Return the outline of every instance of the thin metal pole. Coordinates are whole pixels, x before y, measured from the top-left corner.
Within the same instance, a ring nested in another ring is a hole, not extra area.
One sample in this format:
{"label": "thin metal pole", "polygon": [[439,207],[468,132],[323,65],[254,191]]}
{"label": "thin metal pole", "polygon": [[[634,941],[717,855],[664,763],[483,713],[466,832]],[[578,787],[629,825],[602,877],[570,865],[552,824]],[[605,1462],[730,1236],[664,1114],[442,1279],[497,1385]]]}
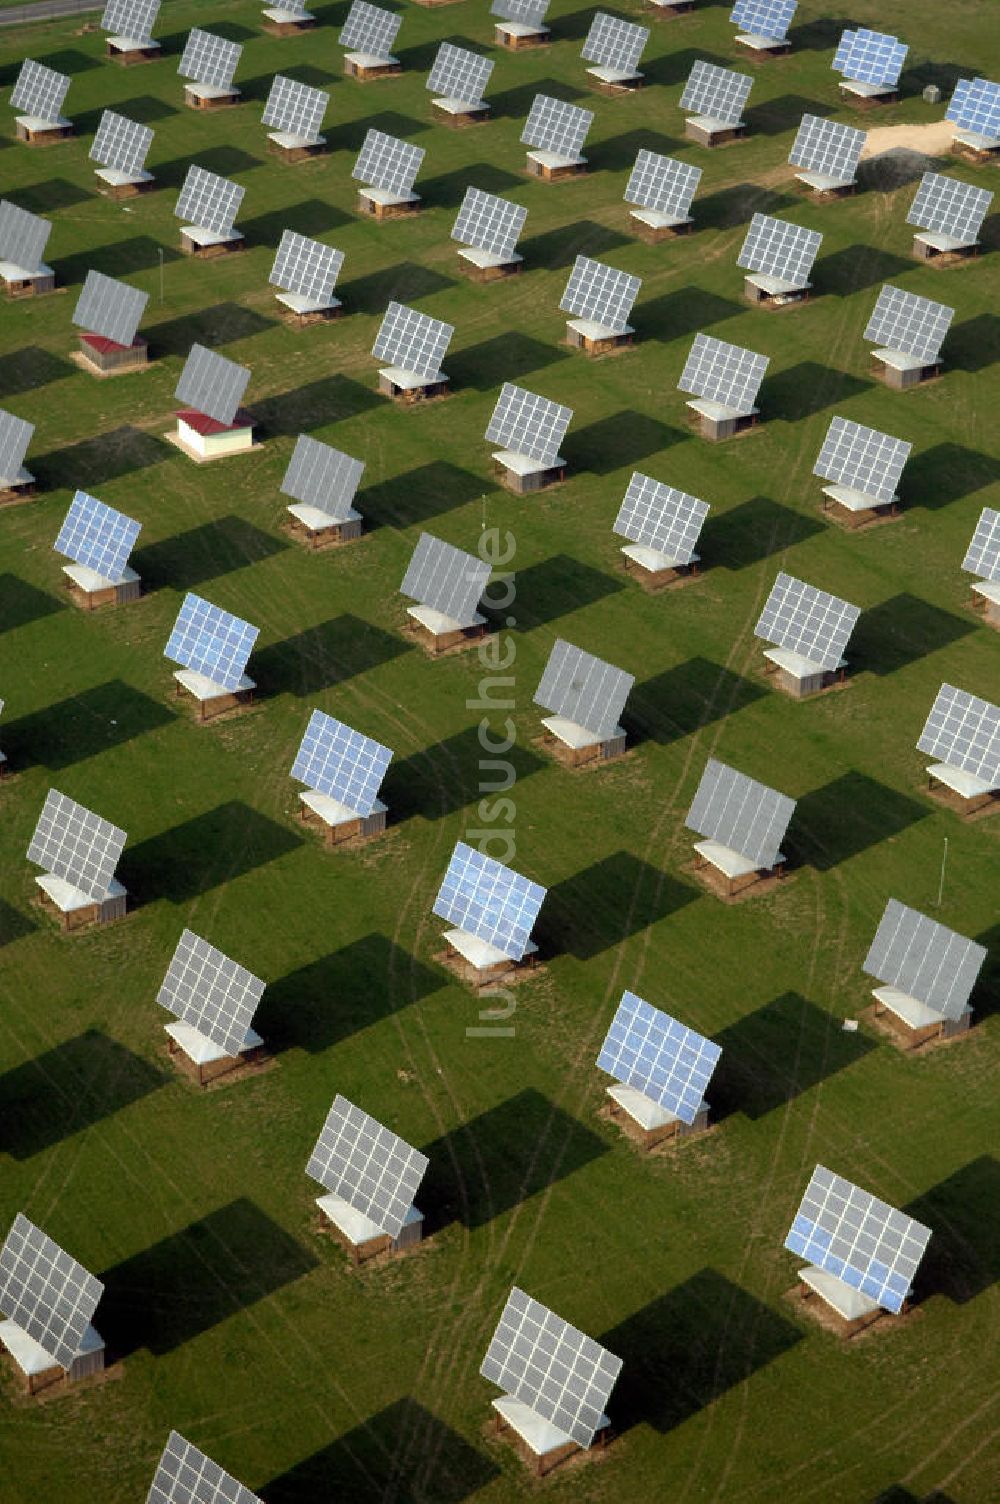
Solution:
{"label": "thin metal pole", "polygon": [[942,859],[940,871],[938,895],[936,907],[940,908],[942,904],[946,865],[948,850],[948,837],[944,838]]}
{"label": "thin metal pole", "polygon": [[164,302],[164,255],[162,247],[158,247],[159,269],[159,300],[161,304]]}

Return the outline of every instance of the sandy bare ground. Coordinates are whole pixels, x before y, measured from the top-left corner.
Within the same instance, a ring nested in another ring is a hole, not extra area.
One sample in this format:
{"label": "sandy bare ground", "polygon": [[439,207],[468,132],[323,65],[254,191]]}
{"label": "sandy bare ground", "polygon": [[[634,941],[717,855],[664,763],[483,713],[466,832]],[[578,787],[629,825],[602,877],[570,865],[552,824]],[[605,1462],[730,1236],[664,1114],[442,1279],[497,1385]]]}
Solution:
{"label": "sandy bare ground", "polygon": [[894,150],[909,150],[932,156],[944,154],[949,150],[955,128],[951,122],[942,121],[924,125],[902,125],[870,129],[861,155],[863,160]]}

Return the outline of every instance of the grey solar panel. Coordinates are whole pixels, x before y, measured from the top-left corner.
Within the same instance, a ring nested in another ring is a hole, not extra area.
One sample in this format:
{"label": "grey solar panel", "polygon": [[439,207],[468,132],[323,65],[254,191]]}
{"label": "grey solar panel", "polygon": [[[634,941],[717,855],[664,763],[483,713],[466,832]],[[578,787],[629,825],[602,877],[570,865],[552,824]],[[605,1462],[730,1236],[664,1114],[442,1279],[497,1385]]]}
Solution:
{"label": "grey solar panel", "polygon": [[344,1200],[394,1239],[399,1236],[429,1163],[428,1158],[341,1095],[336,1096],[306,1167],[306,1173],[328,1192]]}
{"label": "grey solar panel", "polygon": [[680,108],[725,123],[735,125],[741,122],[743,109],[753,85],[754,78],[699,60],[694,63],[679,102]]}
{"label": "grey solar panel", "polygon": [[285,76],[278,75],[273,80],[262,117],[262,124],[300,136],[309,141],[318,139],[329,103],[330,95],[321,89],[311,87]]}
{"label": "grey solar panel", "polygon": [[188,404],[194,409],[226,425],[231,424],[235,418],[250,378],[250,370],[233,362],[202,345],[195,344],[191,348],[174,394],[177,399]]}
{"label": "grey solar panel", "polygon": [[467,189],[450,237],[463,244],[475,247],[499,256],[509,257],[513,254],[528,213],[527,208],[471,186]]}
{"label": "grey solar panel", "polygon": [[231,84],[242,53],[242,45],[215,34],[194,27],[188,35],[178,69],[179,76],[213,87],[228,88]]}
{"label": "grey solar panel", "polygon": [[644,149],[639,150],[623,196],[627,203],[679,217],[686,217],[702,175],[702,168]]}
{"label": "grey solar panel", "polygon": [[953,95],[945,114],[945,119],[968,131],[973,132],[989,140],[1000,139],[1000,84],[980,77],[973,79],[960,79],[956,84]]}
{"label": "grey solar panel", "polygon": [[770,358],[700,333],[695,336],[678,384],[681,391],[743,411],[750,411],[754,406],[760,386]]}
{"label": "grey solar panel", "polygon": [[340,33],[339,40],[341,46],[381,57],[389,56],[402,22],[402,16],[368,3],[364,0],[354,0]]}
{"label": "grey solar panel", "polygon": [[365,468],[364,463],[308,435],[300,434],[280,487],[282,493],[302,503],[315,506],[338,521],[345,521],[350,515],[355,495]]}
{"label": "grey solar panel", "polygon": [[175,217],[218,234],[227,235],[232,232],[234,221],[245,193],[245,187],[193,164],[188,169],[174,212]]}
{"label": "grey solar panel", "polygon": [[879,292],[875,307],[862,337],[884,347],[903,352],[930,362],[936,361],[942,344],[954,316],[953,308],[886,283]]}
{"label": "grey solar panel", "polygon": [[799,286],[806,286],[823,238],[821,233],[789,222],[758,213],[754,213],[744,243],[737,257],[737,265],[742,268],[780,278]]}
{"label": "grey solar panel", "polygon": [[927,1227],[818,1164],[809,1183],[784,1244],[785,1248],[827,1271],[893,1313],[901,1312],[932,1232]]}
{"label": "grey solar panel", "polygon": [[434,914],[495,948],[511,960],[520,961],[528,949],[532,929],[547,891],[493,858],[459,841],[455,847],[433,907]]}
{"label": "grey solar panel", "polygon": [[145,1504],[263,1504],[260,1499],[176,1431],[172,1431],[161,1456]]}
{"label": "grey solar panel", "polygon": [[853,181],[865,142],[867,133],[862,129],[841,123],[806,114],[801,120],[788,160],[793,165],[847,182]]}
{"label": "grey solar panel", "polygon": [[379,359],[387,360],[391,365],[427,378],[439,376],[443,360],[454,332],[454,326],[399,303],[391,302],[388,306],[374,344],[372,354]]}
{"label": "grey solar panel", "polygon": [[466,553],[427,533],[421,533],[400,587],[401,593],[454,619],[463,625],[471,623],[490,577],[490,565],[476,556]]}
{"label": "grey solar panel", "polygon": [[[962,565],[963,569],[989,582],[1000,581],[1000,511],[984,507],[981,514]],[[0,429],[0,474],[9,473],[3,470],[2,429]]]}
{"label": "grey solar panel", "polygon": [[579,155],[594,117],[593,112],[543,94],[534,96],[520,139],[522,143],[537,149],[549,151],[575,160]]}
{"label": "grey solar panel", "polygon": [[195,933],[184,928],[157,996],[157,1002],[233,1057],[244,1049],[254,1014],[265,989],[265,983]]}
{"label": "grey solar panel", "polygon": [[0,201],[0,258],[28,271],[36,271],[43,263],[43,258],[52,226],[50,222],[31,213],[5,199]]}
{"label": "grey solar panel", "polygon": [[594,322],[620,333],[628,327],[628,319],[643,279],[584,256],[577,256],[559,304],[561,310]]}
{"label": "grey solar panel", "polygon": [[34,429],[34,424],[0,408],[0,481],[11,482],[18,478]]}
{"label": "grey solar panel", "polygon": [[84,492],[77,490],[53,547],[57,551],[77,563],[92,569],[105,580],[120,584],[124,576],[130,553],[141,530],[141,523],[117,511]]}
{"label": "grey solar panel", "polygon": [[60,119],[60,111],[71,82],[67,75],[47,67],[31,59],[26,59],[23,63],[10,97],[11,106],[28,114],[46,121],[54,121]]}
{"label": "grey solar panel", "polygon": [[104,1289],[103,1284],[21,1213],[17,1214],[0,1251],[0,1311],[37,1342],[55,1363],[68,1370],[78,1353]]}
{"label": "grey solar panel", "polygon": [[311,716],[289,775],[303,782],[309,788],[341,802],[349,809],[364,817],[371,815],[377,800],[380,785],[393,754],[390,749],[319,710],[314,710]]}
{"label": "grey solar panel", "polygon": [[164,657],[208,678],[215,684],[231,691],[238,689],[259,630],[245,621],[189,592],[184,599],[164,651]]}
{"label": "grey solar panel", "polygon": [[551,465],[559,458],[559,448],[573,415],[571,409],[510,383],[504,383],[485,435],[487,440],[501,444],[503,448],[535,460],[542,465]]}
{"label": "grey solar panel", "polygon": [[440,45],[424,87],[433,93],[461,101],[477,103],[481,101],[494,67],[493,60],[447,42]]}
{"label": "grey solar panel", "polygon": [[629,693],[635,681],[634,676],[558,638],[552,649],[533,699],[535,704],[582,727],[600,739],[611,737],[616,730]]}
{"label": "grey solar panel", "polygon": [[130,346],[133,342],[149,297],[148,293],[91,269],[87,274],[83,288],[72,316],[72,324],[124,346]]}
{"label": "grey solar panel", "polygon": [[653,549],[679,564],[692,562],[704,520],[709,510],[708,504],[684,492],[656,480],[640,472],[633,472],[613,528],[615,533],[633,542]]}
{"label": "grey solar panel", "polygon": [[830,672],[838,667],[861,610],[841,599],[784,573],[779,572],[754,631],[756,637],[799,654]]}
{"label": "grey solar panel", "polygon": [[548,8],[549,0],[492,0],[489,14],[514,22],[532,26],[541,26]]}
{"label": "grey solar panel", "polygon": [[961,769],[981,779],[992,788],[1000,785],[1000,707],[944,682],[940,689],[916,745],[919,750],[939,759],[947,766]]}
{"label": "grey solar panel", "polygon": [[95,137],[89,152],[89,158],[105,167],[112,168],[130,175],[136,175],[143,171],[146,157],[154,136],[154,129],[106,109],[102,114]]}
{"label": "grey solar panel", "polygon": [[985,947],[976,943],[894,899],[889,899],[862,969],[881,983],[897,988],[947,1019],[958,1020],[965,1011],[971,993],[988,953]]}
{"label": "grey solar panel", "polygon": [[905,222],[931,232],[942,233],[970,243],[975,241],[994,196],[990,191],[948,176],[927,172],[922,177]]}
{"label": "grey solar panel", "polygon": [[894,36],[861,28],[844,30],[831,67],[849,80],[887,86],[894,85],[899,78],[909,48]]}
{"label": "grey solar panel", "polygon": [[649,29],[603,12],[597,12],[592,21],[581,52],[581,57],[586,61],[627,74],[634,74],[649,36]]}
{"label": "grey solar panel", "polygon": [[424,149],[377,130],[369,129],[352,171],[352,177],[369,186],[404,195],[411,191],[425,154]]}
{"label": "grey solar panel", "polygon": [[912,447],[910,443],[835,415],[831,421],[818,457],[813,468],[813,473],[828,481],[844,485],[881,502],[888,503],[894,499],[901,475]]}
{"label": "grey solar panel", "polygon": [[778,40],[785,38],[797,7],[797,0],[736,0],[730,15],[730,21],[753,35]]}
{"label": "grey solar panel", "polygon": [[625,990],[597,1058],[597,1066],[622,1083],[633,1088],[687,1124],[694,1123],[703,1105],[706,1090],[722,1052],[721,1047],[629,991]]}
{"label": "grey solar panel", "polygon": [[148,41],[160,7],[160,0],[107,0],[101,22],[101,30],[134,40]]}
{"label": "grey solar panel", "polygon": [[584,1448],[590,1446],[601,1421],[623,1361],[515,1286],[507,1301],[479,1373],[522,1402]]}
{"label": "grey solar panel", "polygon": [[282,235],[269,278],[269,282],[288,292],[321,302],[331,299],[344,258],[344,252],[285,228]]}
{"label": "grey solar panel", "polygon": [[50,788],[27,851],[27,859],[40,865],[44,871],[62,879],[98,903],[107,897],[116,867],[127,838],[126,832],[54,789]]}
{"label": "grey solar panel", "polygon": [[715,841],[752,861],[757,869],[770,869],[776,865],[781,855],[781,846],[797,802],[719,761],[709,758],[685,822],[686,827],[707,839]]}

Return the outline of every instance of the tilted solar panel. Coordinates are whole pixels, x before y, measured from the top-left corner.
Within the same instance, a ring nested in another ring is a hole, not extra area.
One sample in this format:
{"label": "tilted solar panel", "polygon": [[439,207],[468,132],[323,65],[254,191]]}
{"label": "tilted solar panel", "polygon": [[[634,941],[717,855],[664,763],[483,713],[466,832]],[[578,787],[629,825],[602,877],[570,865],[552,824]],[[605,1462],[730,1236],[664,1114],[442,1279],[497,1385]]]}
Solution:
{"label": "tilted solar panel", "polygon": [[[1000,510],[983,508],[962,566],[963,569],[989,582],[1000,581]],[[2,455],[2,430],[0,430],[0,474],[5,474]]]}
{"label": "tilted solar panel", "polygon": [[36,1342],[60,1366],[68,1370],[81,1349],[83,1340],[105,1286],[21,1213],[17,1214],[0,1251],[0,1311]]}
{"label": "tilted solar panel", "polygon": [[789,222],[758,213],[754,213],[744,243],[737,257],[737,265],[745,269],[777,277],[800,286],[806,285],[823,238],[821,233]]}
{"label": "tilted solar panel", "polygon": [[1000,706],[944,682],[939,691],[917,743],[918,750],[937,758],[947,766],[961,769],[981,779],[992,788],[1000,785]]}
{"label": "tilted solar panel", "polygon": [[132,345],[149,297],[147,292],[90,269],[71,319],[74,325],[124,346]]}
{"label": "tilted solar panel", "polygon": [[18,478],[34,429],[34,425],[0,408],[0,481],[13,482]]}
{"label": "tilted solar panel", "polygon": [[306,1173],[330,1193],[342,1199],[394,1239],[399,1236],[429,1163],[428,1158],[340,1094],[336,1096],[306,1167]]}
{"label": "tilted solar panel", "polygon": [[648,28],[602,12],[596,12],[580,53],[583,60],[626,74],[634,73],[650,34]]}
{"label": "tilted solar panel", "polygon": [[371,353],[377,358],[388,361],[391,365],[425,378],[437,377],[440,373],[441,366],[454,332],[454,326],[396,302],[389,302]]}
{"label": "tilted solar panel", "polygon": [[434,914],[495,948],[511,960],[520,961],[528,949],[532,929],[547,891],[494,859],[459,841],[455,847],[432,910]]}
{"label": "tilted solar panel", "polygon": [[903,352],[930,362],[935,362],[954,315],[953,308],[886,283],[881,289],[871,316],[862,337],[879,345]]}
{"label": "tilted solar panel", "polygon": [[593,111],[538,93],[534,98],[520,138],[522,143],[539,150],[545,150],[575,160],[579,155],[594,118]]}
{"label": "tilted solar panel", "polygon": [[948,176],[927,172],[922,177],[905,222],[930,232],[941,233],[969,242],[975,241],[994,196],[990,191]]}
{"label": "tilted solar panel", "polygon": [[593,320],[605,328],[620,332],[628,328],[628,319],[643,279],[584,256],[577,256],[559,304],[561,310],[587,320]]}
{"label": "tilted solar panel", "polygon": [[177,73],[186,79],[206,85],[225,89],[230,87],[242,53],[242,45],[215,34],[193,27],[187,38]]}
{"label": "tilted solar panel", "polygon": [[431,93],[466,102],[477,103],[481,101],[494,67],[493,61],[489,58],[446,42],[439,47],[425,86]]}
{"label": "tilted solar panel", "polygon": [[193,164],[188,170],[174,210],[175,217],[218,234],[230,234],[245,193],[245,187]]}
{"label": "tilted solar panel", "polygon": [[20,208],[9,200],[0,200],[0,258],[28,271],[35,271],[41,266],[52,226],[50,222]]}
{"label": "tilted solar panel", "polygon": [[389,56],[402,22],[402,15],[391,12],[362,0],[354,0],[339,36],[340,45],[351,50],[362,51],[374,56],[385,57]]}
{"label": "tilted solar panel", "polygon": [[956,124],[961,128],[980,135],[989,140],[1000,139],[1000,85],[984,78],[958,80],[951,100],[945,114],[945,119]]}
{"label": "tilted solar panel", "polygon": [[559,448],[573,415],[571,409],[510,383],[504,383],[485,435],[487,440],[501,444],[504,449],[524,455],[544,465],[553,464],[559,458]]}
{"label": "tilted solar panel", "polygon": [[194,344],[190,350],[174,394],[177,399],[224,425],[230,425],[234,421],[250,378],[249,370],[199,344]]}
{"label": "tilted solar panel", "polygon": [[633,472],[613,529],[615,533],[635,543],[650,547],[679,564],[689,563],[693,558],[703,523],[709,509],[709,504],[639,472]]}
{"label": "tilted solar panel", "polygon": [[552,649],[533,699],[533,703],[584,728],[600,739],[606,739],[615,733],[629,693],[635,681],[634,676],[558,638]]}
{"label": "tilted solar panel", "polygon": [[256,627],[189,592],[185,597],[164,651],[164,657],[206,677],[224,689],[232,691],[240,687],[245,668],[259,631]]}
{"label": "tilted solar panel", "polygon": [[742,412],[752,410],[770,358],[699,332],[695,337],[678,384],[681,391],[728,406]]}
{"label": "tilted solar panel", "polygon": [[707,839],[716,841],[752,861],[758,870],[772,869],[781,858],[781,847],[797,802],[716,759],[709,758],[690,809],[685,819],[685,826]]}
{"label": "tilted solar panel", "polygon": [[68,76],[30,59],[26,59],[22,65],[10,97],[10,103],[12,107],[44,121],[57,121],[60,117],[60,112],[71,82]]}
{"label": "tilted solar panel", "polygon": [[404,195],[411,190],[425,154],[424,149],[410,144],[375,129],[369,129],[352,171],[352,177],[369,186]]}
{"label": "tilted solar panel", "polygon": [[282,235],[268,281],[286,291],[321,302],[331,299],[344,258],[344,252],[285,228]]}
{"label": "tilted solar panel", "polygon": [[754,631],[756,637],[799,654],[825,670],[831,671],[839,667],[843,654],[860,613],[860,609],[841,599],[784,573],[779,572]]}
{"label": "tilted solar panel", "polygon": [[27,851],[27,859],[38,864],[48,873],[61,878],[94,901],[99,902],[107,897],[116,867],[127,838],[126,832],[54,789],[50,788]]}
{"label": "tilted solar panel", "polygon": [[694,1123],[703,1104],[706,1090],[722,1052],[721,1047],[629,991],[625,991],[597,1058],[597,1066],[625,1085],[632,1087],[689,1125]]}
{"label": "tilted solar panel", "polygon": [[476,556],[466,553],[427,533],[422,533],[415,548],[400,588],[402,594],[436,610],[464,625],[472,623],[491,572],[490,565]]}
{"label": "tilted solar panel", "polygon": [[742,113],[753,84],[753,78],[701,60],[694,63],[679,102],[681,109],[725,123],[735,125],[741,123]]}
{"label": "tilted solar panel", "polygon": [[896,490],[912,446],[907,442],[835,415],[831,421],[818,457],[813,468],[813,473],[828,481],[844,485],[880,502],[889,503],[896,497]]}
{"label": "tilted solar panel", "polygon": [[894,899],[889,899],[862,969],[883,984],[897,988],[947,1019],[958,1020],[965,1011],[971,993],[988,953],[986,948]]}
{"label": "tilted solar panel", "polygon": [[853,181],[865,142],[867,133],[863,129],[811,115],[803,114],[788,160],[790,164],[848,182]]}
{"label": "tilted solar panel", "polygon": [[195,933],[184,928],[157,996],[157,1002],[233,1057],[244,1049],[255,1011],[265,989],[265,983]]}
{"label": "tilted solar panel", "polygon": [[364,463],[308,435],[300,434],[280,487],[282,493],[302,503],[315,506],[340,522],[346,520],[351,514],[353,500],[365,468]]}
{"label": "tilted solar panel", "polygon": [[145,1504],[262,1504],[261,1498],[245,1487],[176,1431],[171,1432],[158,1464]]}
{"label": "tilted solar panel", "polygon": [[303,782],[311,789],[337,800],[363,817],[368,817],[373,811],[383,777],[392,757],[392,750],[316,709],[311,716],[289,775]]}
{"label": "tilted solar panel", "polygon": [[154,136],[154,129],[109,110],[104,110],[88,157],[102,166],[132,175],[137,175],[143,171],[146,157]]}
{"label": "tilted solar panel", "polygon": [[627,203],[679,217],[686,217],[702,175],[702,168],[640,148],[623,196]]}
{"label": "tilted solar panel", "polygon": [[279,75],[273,80],[262,117],[262,123],[275,129],[297,135],[309,141],[317,141],[330,100],[329,94],[320,89],[308,86],[291,78]]}
{"label": "tilted solar panel", "polygon": [[116,584],[122,582],[131,551],[141,530],[141,524],[84,492],[77,490],[53,548],[77,563],[92,569],[104,579]]}
{"label": "tilted solar panel", "polygon": [[527,216],[527,208],[471,186],[467,189],[450,237],[463,244],[481,249],[495,255],[510,257],[513,253]]}

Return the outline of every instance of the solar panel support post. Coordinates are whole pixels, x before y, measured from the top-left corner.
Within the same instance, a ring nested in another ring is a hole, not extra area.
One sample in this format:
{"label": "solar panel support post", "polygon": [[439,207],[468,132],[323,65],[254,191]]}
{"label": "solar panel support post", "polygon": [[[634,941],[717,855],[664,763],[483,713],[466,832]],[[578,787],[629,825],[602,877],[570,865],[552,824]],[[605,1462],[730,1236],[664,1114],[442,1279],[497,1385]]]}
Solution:
{"label": "solar panel support post", "polygon": [[739,853],[722,846],[716,841],[705,840],[694,843],[693,870],[704,886],[717,896],[727,899],[737,899],[752,889],[759,893],[784,878],[787,870],[787,859],[779,852],[779,858],[771,867],[759,868]]}
{"label": "solar panel support post", "polygon": [[43,874],[34,879],[40,890],[42,908],[58,918],[62,933],[74,933],[80,930],[110,924],[125,917],[127,910],[127,890],[116,880],[112,880],[108,893],[103,899],[96,901],[74,888],[67,882],[51,874]]}
{"label": "solar panel support post", "polygon": [[545,182],[558,182],[587,173],[587,159],[581,155],[575,158],[562,157],[558,153],[537,149],[527,151],[525,171],[528,175]]}
{"label": "solar panel support post", "polygon": [[431,100],[431,112],[434,120],[452,129],[463,129],[488,122],[492,110],[489,103],[484,100],[475,104],[441,97]]}
{"label": "solar panel support post", "polygon": [[843,102],[860,111],[867,111],[897,103],[900,97],[898,88],[894,85],[879,85],[851,79],[839,80],[840,97]]}
{"label": "solar panel support post", "polygon": [[399,405],[410,406],[445,397],[449,394],[449,378],[442,372],[437,372],[437,379],[428,380],[397,367],[386,367],[378,371],[378,391]]}
{"label": "solar panel support post", "polygon": [[519,50],[546,46],[552,41],[550,28],[542,24],[537,25],[505,20],[497,20],[494,25],[494,44],[510,50]]}
{"label": "solar panel support post", "polygon": [[628,212],[635,234],[647,244],[657,244],[665,240],[692,233],[695,227],[693,218],[689,216],[684,219],[673,219],[654,210],[634,208]]}
{"label": "solar panel support post", "polygon": [[610,1438],[610,1421],[604,1416],[603,1423],[596,1431],[590,1448],[584,1448],[570,1437],[562,1442],[553,1442],[551,1437],[552,1425],[535,1417],[524,1403],[508,1396],[502,1396],[492,1402],[494,1413],[494,1433],[498,1436],[509,1435],[518,1454],[537,1478],[545,1477],[570,1458],[578,1454],[603,1453]]}
{"label": "solar panel support post", "polygon": [[602,76],[605,72],[610,74],[613,70],[603,70],[599,67],[590,67],[586,71],[588,85],[593,91],[606,97],[627,97],[639,93],[644,87],[646,81],[644,75],[638,72],[630,75],[620,75],[613,77]]}
{"label": "solar panel support post", "polygon": [[385,833],[387,826],[387,806],[377,798],[371,813],[365,817],[327,796],[312,790],[300,791],[299,819],[302,823],[319,831],[327,849],[347,844],[354,845],[367,842]]}
{"label": "solar panel support post", "polygon": [[902,391],[908,390],[940,377],[942,370],[941,359],[926,363],[915,357],[907,356],[900,352],[885,349],[871,351],[870,369],[872,374],[891,390]]}
{"label": "solar panel support post", "polygon": [[406,195],[396,194],[390,191],[371,187],[362,187],[358,189],[357,209],[358,213],[367,217],[372,217],[380,222],[419,212],[421,207],[420,195],[410,190]]}
{"label": "solar panel support post", "polygon": [[705,1133],[709,1126],[709,1106],[704,1101],[690,1124],[662,1108],[635,1088],[621,1083],[614,1083],[606,1088],[609,1104],[607,1110],[610,1117],[621,1129],[628,1140],[648,1152],[667,1140],[678,1141]]}
{"label": "solar panel support post", "polygon": [[516,252],[507,260],[474,247],[459,247],[458,253],[460,269],[471,281],[482,284],[491,282],[521,273],[524,268],[523,256]]}
{"label": "solar panel support post", "polygon": [[592,320],[582,319],[567,320],[565,343],[571,348],[580,350],[591,359],[621,353],[633,347],[635,342],[635,331],[629,324],[620,332],[604,328]]}
{"label": "solar panel support post", "polygon": [[826,670],[818,665],[806,663],[800,656],[778,647],[764,650],[764,673],[776,687],[793,699],[805,699],[843,685],[847,682],[847,663],[843,660],[836,669]]}
{"label": "solar panel support post", "polygon": [[791,50],[791,42],[788,37],[780,38],[749,34],[739,34],[734,39],[737,44],[743,46],[750,55],[750,60],[756,62],[779,59],[788,56]]}
{"label": "solar panel support post", "polygon": [[504,488],[516,495],[533,494],[564,482],[566,477],[566,462],[560,458],[555,464],[546,465],[533,461],[528,457],[511,452],[499,451],[493,454],[493,473]]}
{"label": "solar panel support post", "polygon": [[164,1026],[170,1058],[179,1071],[203,1088],[222,1077],[231,1075],[236,1071],[260,1064],[266,1056],[263,1039],[252,1028],[247,1031],[247,1039],[244,1048],[234,1055],[228,1055],[191,1025],[176,1020]]}
{"label": "solar panel support post", "polygon": [[278,38],[298,35],[315,28],[317,24],[317,17],[307,12],[293,12],[285,10],[278,4],[267,8],[263,12],[264,20],[261,28],[271,36]]}
{"label": "solar panel support post", "polygon": [[107,59],[126,67],[157,61],[161,55],[160,43],[150,38],[143,41],[121,37],[107,37],[105,55]]}
{"label": "solar panel support post", "polygon": [[773,310],[801,305],[809,300],[811,291],[811,284],[804,284],[798,287],[793,287],[789,284],[777,286],[779,279],[768,277],[762,273],[750,272],[744,276],[744,299],[751,305]]}
{"label": "solar panel support post", "polygon": [[690,116],[685,119],[684,134],[686,138],[706,148],[713,149],[747,140],[748,128],[747,122],[742,121],[735,123],[714,120],[706,116]]}
{"label": "solar panel support post", "polygon": [[146,368],[148,364],[148,344],[144,337],[137,335],[130,345],[122,345],[101,336],[81,330],[78,335],[79,350],[71,355],[74,362],[90,374],[100,378],[125,374]]}
{"label": "solar panel support post", "polygon": [[337,1242],[348,1252],[353,1266],[357,1268],[383,1256],[392,1256],[419,1245],[423,1239],[424,1216],[415,1205],[411,1206],[399,1234],[395,1238],[387,1233],[377,1231],[369,1218],[356,1211],[345,1199],[329,1193],[316,1198],[316,1204]]}
{"label": "solar panel support post", "polygon": [[224,86],[209,85],[197,82],[186,82],[184,89],[184,103],[187,108],[199,111],[212,111],[237,106],[242,102],[240,89],[234,85]]}
{"label": "solar panel support post", "polygon": [[88,1326],[78,1351],[68,1368],[53,1362],[40,1345],[12,1320],[0,1320],[0,1345],[7,1354],[22,1391],[30,1397],[57,1386],[76,1384],[105,1370],[105,1344],[93,1325]]}
{"label": "solar panel support post", "polygon": [[758,426],[760,417],[759,410],[755,407],[747,413],[737,413],[730,409],[723,410],[720,404],[703,399],[692,399],[685,404],[688,409],[687,419],[690,425],[696,428],[701,437],[711,442],[716,443],[751,432]]}
{"label": "solar panel support post", "polygon": [[652,14],[660,19],[671,19],[690,14],[695,10],[696,0],[647,0],[647,5]]}
{"label": "solar panel support post", "polygon": [[209,230],[196,225],[185,225],[180,228],[180,249],[183,254],[201,260],[216,259],[223,256],[240,253],[246,249],[246,242],[242,233],[234,229],[227,233]]}
{"label": "solar panel support post", "polygon": [[28,116],[20,116],[15,121],[16,139],[33,148],[43,148],[57,144],[74,136],[75,130],[73,123],[61,117],[56,121],[43,120]]}
{"label": "solar panel support post", "polygon": [[372,82],[400,76],[402,72],[402,65],[399,59],[391,55],[383,57],[364,53],[357,52],[346,54],[344,58],[344,75],[360,83]]}
{"label": "solar panel support post", "polygon": [[961,243],[951,237],[926,231],[918,231],[913,238],[911,253],[914,259],[930,263],[937,269],[944,269],[959,265],[979,255],[981,244],[977,241]]}

